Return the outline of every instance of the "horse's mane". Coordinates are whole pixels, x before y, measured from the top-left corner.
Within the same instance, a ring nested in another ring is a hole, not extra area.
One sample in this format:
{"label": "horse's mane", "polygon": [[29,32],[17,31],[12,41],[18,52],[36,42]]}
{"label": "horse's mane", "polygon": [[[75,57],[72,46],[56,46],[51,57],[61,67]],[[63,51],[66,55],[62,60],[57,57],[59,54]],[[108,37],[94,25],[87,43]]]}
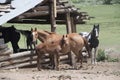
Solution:
{"label": "horse's mane", "polygon": [[45,30],[43,31],[49,34],[57,34],[54,32],[50,32]]}

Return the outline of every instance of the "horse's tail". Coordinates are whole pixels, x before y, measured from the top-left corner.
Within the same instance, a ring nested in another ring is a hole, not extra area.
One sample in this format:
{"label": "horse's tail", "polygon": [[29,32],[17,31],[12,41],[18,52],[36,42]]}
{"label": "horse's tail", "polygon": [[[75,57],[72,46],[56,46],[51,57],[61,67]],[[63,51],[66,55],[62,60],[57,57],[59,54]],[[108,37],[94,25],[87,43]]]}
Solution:
{"label": "horse's tail", "polygon": [[90,48],[88,42],[86,38],[82,37],[84,41],[85,47],[88,53],[89,59],[91,56]]}

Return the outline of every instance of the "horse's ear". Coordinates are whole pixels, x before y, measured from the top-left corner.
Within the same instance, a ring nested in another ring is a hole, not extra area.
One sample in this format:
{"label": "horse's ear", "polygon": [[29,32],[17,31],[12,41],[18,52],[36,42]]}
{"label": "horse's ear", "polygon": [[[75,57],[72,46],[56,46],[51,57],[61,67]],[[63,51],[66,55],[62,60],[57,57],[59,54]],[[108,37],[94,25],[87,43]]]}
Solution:
{"label": "horse's ear", "polygon": [[64,34],[63,37],[64,39]]}
{"label": "horse's ear", "polygon": [[33,28],[31,28],[31,31],[33,31]]}
{"label": "horse's ear", "polygon": [[96,25],[99,26],[99,25],[100,24]]}
{"label": "horse's ear", "polygon": [[35,28],[35,31],[37,31],[37,28]]}
{"label": "horse's ear", "polygon": [[94,25],[95,27],[95,24]]}
{"label": "horse's ear", "polygon": [[68,37],[67,33],[66,36],[67,37]]}

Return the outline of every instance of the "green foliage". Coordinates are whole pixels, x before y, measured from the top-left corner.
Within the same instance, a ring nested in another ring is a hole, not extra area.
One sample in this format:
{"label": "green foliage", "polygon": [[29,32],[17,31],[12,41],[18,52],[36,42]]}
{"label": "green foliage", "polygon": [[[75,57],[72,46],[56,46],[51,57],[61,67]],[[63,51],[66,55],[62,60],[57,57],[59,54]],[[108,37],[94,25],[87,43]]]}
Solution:
{"label": "green foliage", "polygon": [[109,56],[106,56],[105,54],[105,50],[101,49],[99,49],[98,52],[96,60],[99,62],[100,61],[105,61],[105,60],[109,62],[119,62],[119,58],[113,58]]}
{"label": "green foliage", "polygon": [[99,62],[100,61],[104,61],[106,57],[105,56],[105,51],[101,49],[99,49],[98,52],[96,60]]}
{"label": "green foliage", "polygon": [[109,62],[119,62],[119,59],[118,58],[114,58],[108,57],[105,59]]}
{"label": "green foliage", "polygon": [[103,0],[103,4],[111,4],[111,1],[113,0]]}
{"label": "green foliage", "polygon": [[90,4],[94,5],[99,4],[108,4],[106,5],[111,4],[120,4],[120,0],[70,0],[74,3],[85,4]]}

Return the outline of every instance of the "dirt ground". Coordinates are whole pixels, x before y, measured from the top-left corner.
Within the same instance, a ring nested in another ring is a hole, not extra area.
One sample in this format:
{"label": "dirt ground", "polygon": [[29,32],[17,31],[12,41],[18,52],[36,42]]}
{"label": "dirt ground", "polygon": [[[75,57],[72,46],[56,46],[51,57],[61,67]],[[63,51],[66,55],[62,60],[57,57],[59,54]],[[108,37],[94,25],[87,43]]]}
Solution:
{"label": "dirt ground", "polygon": [[[83,64],[83,68],[79,69],[80,70],[75,70],[70,66],[67,64],[62,64],[60,65],[61,69],[60,71],[53,70],[49,69],[43,69],[42,71],[38,71],[36,67],[34,68],[28,68],[16,69],[4,70],[0,70],[0,80],[120,80],[120,61],[118,62],[98,62],[97,64],[93,65],[88,62]],[[113,56],[119,58],[120,58],[120,54],[118,55],[110,54],[108,54]],[[109,52],[108,50],[107,52]]]}
{"label": "dirt ground", "polygon": [[62,69],[59,71],[52,70],[48,69],[50,70],[45,70],[39,71],[35,68],[30,68],[18,69],[4,70],[0,70],[0,80],[120,80],[120,63],[118,62],[101,62],[96,65],[86,64],[84,64],[84,67],[79,70],[76,70],[68,69],[68,65],[64,64],[64,69]]}

